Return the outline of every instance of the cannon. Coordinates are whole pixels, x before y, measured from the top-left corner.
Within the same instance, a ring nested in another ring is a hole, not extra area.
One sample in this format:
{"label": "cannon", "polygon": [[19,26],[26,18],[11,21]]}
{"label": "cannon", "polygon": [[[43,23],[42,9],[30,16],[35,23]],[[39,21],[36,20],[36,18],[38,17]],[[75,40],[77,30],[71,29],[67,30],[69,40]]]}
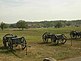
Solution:
{"label": "cannon", "polygon": [[63,34],[55,34],[47,32],[45,32],[42,36],[43,42],[46,43],[47,43],[50,38],[51,42],[54,42],[55,45],[62,44],[63,44],[67,41],[67,37]]}
{"label": "cannon", "polygon": [[4,47],[9,47],[7,48],[13,49],[13,45],[15,45],[15,47],[19,45],[21,45],[22,49],[25,49],[26,47],[27,42],[26,41],[24,37],[17,37],[16,35],[10,34],[6,34],[3,38],[3,43]]}

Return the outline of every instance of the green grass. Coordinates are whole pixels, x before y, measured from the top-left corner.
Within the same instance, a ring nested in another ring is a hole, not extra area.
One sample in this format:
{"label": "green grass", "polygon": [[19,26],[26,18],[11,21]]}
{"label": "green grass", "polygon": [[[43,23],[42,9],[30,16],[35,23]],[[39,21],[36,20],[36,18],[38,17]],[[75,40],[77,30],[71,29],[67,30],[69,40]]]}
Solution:
{"label": "green grass", "polygon": [[[57,46],[51,46],[51,43],[45,44],[40,43],[42,42],[42,38],[41,37],[44,32],[49,32],[57,34],[64,34],[69,38],[71,37],[69,35],[70,31],[74,30],[81,31],[81,27],[66,27],[64,28],[33,28],[22,31],[20,31],[17,29],[9,29],[9,30],[7,29],[3,31],[0,30],[0,57],[1,61],[5,61],[5,60],[9,61],[13,60],[11,61],[41,61],[44,59],[42,58],[48,57],[52,57],[58,60],[68,59],[68,58],[80,56],[81,54],[81,43],[80,39],[76,40],[73,40],[73,45],[71,46],[70,40],[67,41],[66,44]],[[2,41],[3,36],[8,33],[11,33],[18,36],[19,37],[23,36],[25,37],[27,41],[29,46],[30,46],[32,47],[28,47],[28,53],[29,54],[25,55],[25,49],[24,51],[20,50],[13,51],[13,52],[7,49],[5,49],[1,46],[3,46]]]}

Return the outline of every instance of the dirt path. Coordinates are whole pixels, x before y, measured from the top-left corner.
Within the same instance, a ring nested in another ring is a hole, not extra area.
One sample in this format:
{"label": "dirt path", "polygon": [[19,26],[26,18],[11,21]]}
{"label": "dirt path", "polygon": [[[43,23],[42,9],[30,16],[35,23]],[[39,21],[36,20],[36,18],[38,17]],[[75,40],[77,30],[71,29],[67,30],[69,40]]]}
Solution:
{"label": "dirt path", "polygon": [[79,57],[73,58],[62,60],[63,61],[81,61],[81,56]]}

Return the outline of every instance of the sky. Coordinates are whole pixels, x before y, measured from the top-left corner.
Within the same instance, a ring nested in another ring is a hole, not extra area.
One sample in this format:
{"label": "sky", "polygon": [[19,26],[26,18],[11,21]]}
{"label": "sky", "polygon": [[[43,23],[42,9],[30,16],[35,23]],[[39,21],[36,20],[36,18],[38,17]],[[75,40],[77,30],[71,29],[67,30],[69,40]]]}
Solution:
{"label": "sky", "polygon": [[40,21],[49,20],[47,21],[54,20],[78,20],[76,19],[80,20],[81,18],[81,0],[0,0],[0,22],[11,23],[15,23],[20,20],[30,21],[34,22],[35,21]]}

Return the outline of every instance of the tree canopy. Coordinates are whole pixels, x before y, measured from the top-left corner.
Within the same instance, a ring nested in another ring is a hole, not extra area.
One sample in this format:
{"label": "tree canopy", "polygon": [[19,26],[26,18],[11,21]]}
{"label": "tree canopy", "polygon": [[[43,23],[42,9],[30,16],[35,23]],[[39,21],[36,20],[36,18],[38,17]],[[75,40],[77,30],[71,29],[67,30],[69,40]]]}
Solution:
{"label": "tree canopy", "polygon": [[1,21],[1,25],[0,26],[2,30],[5,28],[6,24],[2,22]]}
{"label": "tree canopy", "polygon": [[16,24],[17,28],[22,28],[22,30],[25,28],[27,28],[27,23],[23,20],[19,20]]}

